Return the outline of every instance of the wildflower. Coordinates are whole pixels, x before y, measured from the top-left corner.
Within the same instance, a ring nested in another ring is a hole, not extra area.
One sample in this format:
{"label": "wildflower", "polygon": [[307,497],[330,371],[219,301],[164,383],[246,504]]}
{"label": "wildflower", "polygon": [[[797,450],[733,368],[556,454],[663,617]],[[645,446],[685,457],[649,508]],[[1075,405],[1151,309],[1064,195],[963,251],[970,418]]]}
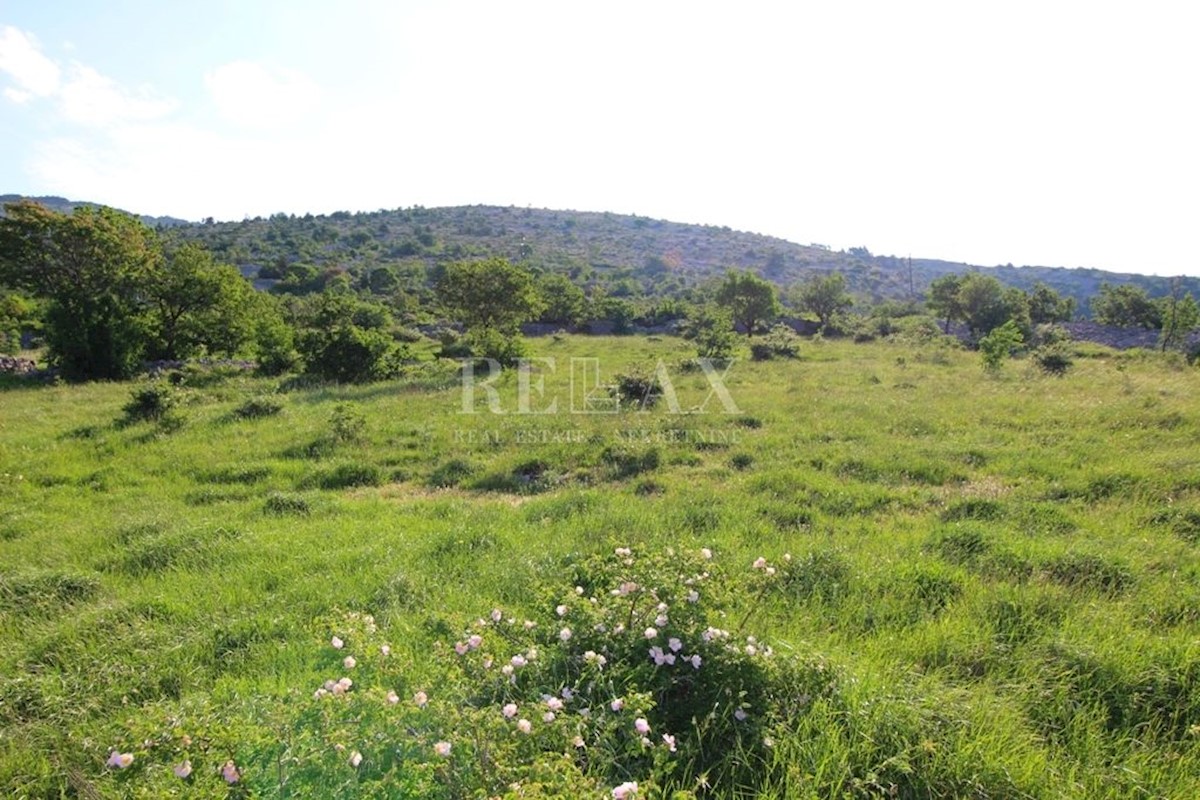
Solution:
{"label": "wildflower", "polygon": [[624,623],[618,623],[613,629],[613,635],[621,635],[626,629]]}
{"label": "wildflower", "polygon": [[676,752],[676,741],[675,737],[669,734],[664,734],[662,737],[664,743],[668,748],[669,752]]}
{"label": "wildflower", "polygon": [[702,557],[706,560],[711,560],[713,556],[711,549],[707,548],[701,548],[700,550]]}
{"label": "wildflower", "polygon": [[748,656],[753,656],[757,654],[757,648],[752,644],[747,644],[745,647],[745,651]]}
{"label": "wildflower", "polygon": [[661,613],[656,617],[655,621],[655,625],[662,627],[666,625],[668,621],[668,617],[665,613]]}
{"label": "wildflower", "polygon": [[584,595],[585,591],[583,587],[577,585],[575,588],[576,595],[580,596]]}
{"label": "wildflower", "polygon": [[451,752],[451,743],[447,741],[440,741],[434,744],[435,753],[441,757],[449,757]]}
{"label": "wildflower", "polygon": [[658,631],[653,627],[649,627],[644,631],[644,635],[646,639],[653,639],[657,637]]}
{"label": "wildflower", "polygon": [[568,606],[559,604],[556,608],[556,613],[560,618],[566,615],[568,611]]}
{"label": "wildflower", "polygon": [[394,705],[398,703],[400,699],[398,695],[395,691],[389,691],[386,698],[388,703]]}
{"label": "wildflower", "polygon": [[107,766],[119,769],[123,769],[128,767],[134,762],[134,756],[130,753],[120,753],[114,750],[110,755],[106,763]]}
{"label": "wildflower", "polygon": [[491,620],[496,623],[500,622],[502,618],[502,612],[498,609],[492,609],[490,616]]}
{"label": "wildflower", "polygon": [[687,596],[687,601],[691,603],[697,603],[699,599],[699,593],[695,590],[690,590]]}
{"label": "wildflower", "polygon": [[691,655],[690,661],[694,668],[698,670],[701,666],[702,662],[702,658],[699,654]]}
{"label": "wildflower", "polygon": [[383,656],[389,656],[391,651],[390,646],[385,644],[380,647],[380,651]]}
{"label": "wildflower", "polygon": [[237,783],[240,779],[240,774],[234,762],[229,759],[221,768],[221,775],[227,783],[232,784]]}
{"label": "wildflower", "polygon": [[318,700],[325,696],[329,694],[328,690],[320,686],[313,694],[313,698]]}
{"label": "wildflower", "polygon": [[615,787],[612,791],[612,796],[613,800],[634,800],[638,790],[638,784],[634,781],[623,783]]}
{"label": "wildflower", "polygon": [[486,656],[483,660],[482,664],[485,669],[490,669],[493,665],[494,661],[491,656]]}
{"label": "wildflower", "polygon": [[501,669],[502,673],[507,676],[512,676],[514,671],[513,665],[509,664],[504,664]]}
{"label": "wildflower", "polygon": [[612,711],[617,712],[623,709],[624,705],[624,702],[622,698],[616,698],[610,703],[610,707]]}
{"label": "wildflower", "polygon": [[556,717],[555,713],[551,711],[544,712],[543,718],[544,722],[549,723],[553,722]]}
{"label": "wildflower", "polygon": [[638,590],[639,586],[636,582],[628,581],[621,584],[616,591],[616,596],[626,596]]}
{"label": "wildflower", "polygon": [[523,625],[526,630],[530,630],[537,626],[535,622],[531,620],[525,620]]}
{"label": "wildflower", "polygon": [[357,751],[353,751],[349,759],[350,766],[357,768],[361,764],[362,758],[361,753]]}
{"label": "wildflower", "polygon": [[483,640],[479,634],[473,634],[468,638],[467,643],[468,648],[472,650],[478,649],[481,645]]}
{"label": "wildflower", "polygon": [[564,700],[569,702],[573,699],[574,695],[573,690],[569,687],[563,687],[561,691],[561,695]]}
{"label": "wildflower", "polygon": [[755,569],[764,569],[767,565],[765,558],[760,556],[753,563],[752,567]]}
{"label": "wildflower", "polygon": [[638,733],[644,735],[650,733],[650,726],[647,720],[639,717],[635,720],[634,727]]}
{"label": "wildflower", "polygon": [[616,556],[620,556],[627,557],[631,555],[631,549],[627,547],[618,547],[615,551]]}
{"label": "wildflower", "polygon": [[184,761],[174,766],[173,771],[176,776],[181,779],[186,779],[192,773],[192,766],[189,759]]}
{"label": "wildflower", "polygon": [[745,721],[749,715],[741,706],[734,711],[734,716],[737,721]]}
{"label": "wildflower", "polygon": [[649,738],[645,736],[640,738],[640,742],[643,747],[647,748],[651,746],[651,742]]}
{"label": "wildflower", "polygon": [[344,643],[342,639],[335,635],[331,640],[331,645],[336,649],[341,649],[344,647]]}
{"label": "wildflower", "polygon": [[570,640],[572,636],[572,631],[568,628],[564,628],[559,632],[559,637],[561,641],[566,642]]}
{"label": "wildflower", "polygon": [[581,735],[576,735],[573,739],[572,743],[575,748],[584,748],[585,744],[583,739]]}
{"label": "wildflower", "polygon": [[460,641],[455,643],[454,648],[457,655],[461,656],[467,653],[469,648],[467,644]]}
{"label": "wildflower", "polygon": [[532,725],[530,721],[526,719],[520,719],[517,724],[517,728],[524,734],[529,735],[532,729]]}
{"label": "wildflower", "polygon": [[769,566],[764,569],[766,576],[772,576],[776,574],[776,568]]}
{"label": "wildflower", "polygon": [[661,666],[665,663],[666,655],[660,647],[654,646],[649,649],[649,654],[657,666]]}
{"label": "wildflower", "polygon": [[668,645],[670,650],[677,653],[682,649],[682,643],[680,639],[673,637],[669,639]]}
{"label": "wildflower", "polygon": [[785,553],[782,559],[786,562],[791,562],[793,556],[789,553]]}
{"label": "wildflower", "polygon": [[505,718],[511,719],[517,714],[518,706],[514,703],[511,702],[503,706],[502,713]]}
{"label": "wildflower", "polygon": [[510,661],[511,665],[516,668],[524,667],[528,663],[526,657],[520,654],[517,654],[512,657]]}
{"label": "wildflower", "polygon": [[347,656],[343,661],[344,667],[347,669],[351,669],[355,667],[357,662],[353,656]]}
{"label": "wildflower", "polygon": [[546,697],[545,702],[548,708],[553,711],[561,711],[564,707],[564,702],[556,697]]}
{"label": "wildflower", "polygon": [[425,707],[428,702],[427,694],[423,691],[419,691],[414,695],[413,702],[419,707]]}

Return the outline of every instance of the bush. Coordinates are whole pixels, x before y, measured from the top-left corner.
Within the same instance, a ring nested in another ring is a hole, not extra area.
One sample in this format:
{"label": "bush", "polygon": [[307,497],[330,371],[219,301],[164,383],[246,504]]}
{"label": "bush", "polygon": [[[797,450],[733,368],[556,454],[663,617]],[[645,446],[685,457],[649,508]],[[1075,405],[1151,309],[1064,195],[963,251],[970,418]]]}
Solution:
{"label": "bush", "polygon": [[232,414],[236,419],[246,420],[263,418],[276,415],[282,411],[283,406],[281,402],[268,396],[250,398],[233,410]]}
{"label": "bush", "polygon": [[1050,344],[1038,348],[1032,355],[1034,362],[1043,373],[1059,377],[1065,375],[1073,365],[1073,360],[1068,349],[1063,344]]}
{"label": "bush", "polygon": [[1015,322],[1009,321],[994,329],[979,341],[979,346],[985,370],[995,372],[999,370],[1003,361],[1013,355],[1024,343],[1024,338]]}
{"label": "bush", "polygon": [[407,348],[396,344],[387,334],[380,330],[343,324],[329,330],[321,329],[305,331],[300,341],[300,349],[304,357],[306,372],[326,380],[350,383],[356,383],[393,378],[400,373],[404,360],[411,356]]}
{"label": "bush", "polygon": [[660,465],[660,455],[657,449],[653,448],[643,451],[634,451],[615,445],[610,445],[601,452],[601,459],[610,469],[614,478],[619,480],[657,469]]}
{"label": "bush", "polygon": [[373,464],[345,463],[337,466],[331,470],[316,477],[315,483],[320,489],[331,490],[360,487],[379,486],[384,482],[383,474],[379,467]]}
{"label": "bush", "polygon": [[638,410],[645,410],[655,405],[662,396],[662,388],[656,375],[649,374],[643,371],[618,374],[615,378],[615,394],[620,404],[625,407],[631,406]]}
{"label": "bush", "polygon": [[177,391],[166,382],[154,382],[135,389],[132,393],[129,402],[123,407],[124,421],[129,424],[144,421],[161,421],[178,406],[179,398]]}
{"label": "bush", "polygon": [[348,404],[342,403],[334,407],[330,420],[330,439],[334,442],[340,444],[354,443],[362,441],[366,426],[366,417]]}

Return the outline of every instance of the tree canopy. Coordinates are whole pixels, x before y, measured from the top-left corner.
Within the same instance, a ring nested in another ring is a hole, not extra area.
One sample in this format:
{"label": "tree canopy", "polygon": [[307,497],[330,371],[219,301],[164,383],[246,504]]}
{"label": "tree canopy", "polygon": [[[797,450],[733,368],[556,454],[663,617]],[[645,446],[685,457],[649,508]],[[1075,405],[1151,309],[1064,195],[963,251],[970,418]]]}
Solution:
{"label": "tree canopy", "polygon": [[462,323],[468,330],[487,329],[506,335],[518,334],[521,324],[536,317],[545,306],[532,276],[528,271],[501,258],[491,258],[486,260],[457,262],[446,265],[435,280],[435,290],[441,306],[450,318]]}
{"label": "tree canopy", "polygon": [[742,327],[749,337],[760,327],[778,316],[781,310],[776,286],[747,270],[729,270],[716,291],[716,302],[728,311],[734,323]]}
{"label": "tree canopy", "polygon": [[838,314],[853,306],[853,300],[846,290],[846,281],[843,274],[836,272],[826,275],[814,275],[799,285],[795,291],[794,299],[799,308],[816,316],[822,329],[828,329]]}

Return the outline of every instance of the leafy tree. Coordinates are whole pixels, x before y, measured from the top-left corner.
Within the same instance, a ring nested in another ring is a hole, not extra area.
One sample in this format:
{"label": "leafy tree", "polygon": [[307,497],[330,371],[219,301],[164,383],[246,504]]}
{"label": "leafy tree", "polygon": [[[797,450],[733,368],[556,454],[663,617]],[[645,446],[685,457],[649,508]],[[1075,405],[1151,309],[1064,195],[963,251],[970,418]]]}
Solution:
{"label": "leafy tree", "polygon": [[1148,329],[1157,329],[1162,327],[1160,308],[1148,295],[1144,288],[1128,284],[1114,286],[1102,282],[1098,295],[1092,298],[1090,304],[1093,315],[1097,321],[1103,324],[1121,327],[1140,327]]}
{"label": "leafy tree", "polygon": [[717,303],[728,310],[733,321],[745,329],[747,335],[751,336],[759,326],[769,322],[781,313],[776,286],[747,270],[729,270],[717,290],[715,298]]}
{"label": "leafy tree", "polygon": [[795,295],[795,301],[799,309],[816,315],[822,330],[827,329],[838,315],[853,305],[853,300],[846,290],[846,281],[844,275],[836,272],[825,276],[813,275],[798,286]]}
{"label": "leafy tree", "polygon": [[69,379],[117,379],[131,377],[138,369],[147,344],[147,321],[143,299],[148,277],[161,267],[162,255],[156,235],[137,219],[108,208],[78,207],[70,216],[53,212],[36,203],[23,201],[5,206],[6,216],[0,220],[0,282],[27,289],[47,298],[46,338],[52,360]]}
{"label": "leafy tree", "polygon": [[1052,288],[1038,280],[1028,296],[1028,304],[1031,324],[1036,325],[1048,324],[1070,321],[1074,313],[1076,304],[1074,297],[1064,297]]}
{"label": "leafy tree", "polygon": [[732,356],[736,336],[731,315],[727,309],[709,304],[695,307],[692,315],[684,322],[681,331],[685,338],[695,341],[699,357],[724,359]]}
{"label": "leafy tree", "polygon": [[21,347],[22,333],[39,329],[39,308],[36,301],[18,292],[0,293],[0,353],[16,353]]}
{"label": "leafy tree", "polygon": [[577,325],[583,318],[587,301],[582,290],[563,274],[551,273],[541,277],[537,287],[544,306],[539,319],[543,322],[568,326]]}
{"label": "leafy tree", "polygon": [[1171,290],[1167,296],[1159,300],[1159,314],[1162,324],[1160,339],[1161,350],[1182,348],[1187,342],[1188,335],[1200,325],[1200,307],[1190,292],[1184,292],[1180,278],[1174,278],[1171,282]]}
{"label": "leafy tree", "polygon": [[203,353],[232,355],[238,352],[252,339],[255,330],[253,288],[234,267],[216,263],[211,254],[197,243],[186,243],[171,252],[147,276],[144,293],[149,305],[148,320],[150,338],[148,356],[165,359],[186,359]]}
{"label": "leafy tree", "polygon": [[492,330],[507,336],[517,335],[522,323],[534,318],[542,311],[543,303],[533,279],[528,271],[501,258],[493,258],[483,261],[457,262],[446,265],[436,279],[435,290],[439,303],[451,318],[463,323],[468,330],[479,328]]}
{"label": "leafy tree", "polygon": [[986,334],[1005,323],[1011,316],[1009,307],[1006,302],[1004,285],[995,277],[978,273],[969,273],[961,279],[958,294],[958,302],[963,320],[971,336],[976,337]]}
{"label": "leafy tree", "polygon": [[949,335],[951,323],[962,319],[963,313],[959,293],[962,281],[962,276],[955,274],[947,274],[932,281],[928,292],[927,303],[929,310],[944,320],[943,332]]}
{"label": "leafy tree", "polygon": [[310,309],[308,323],[299,336],[298,346],[304,361],[306,372],[328,380],[350,383],[365,382],[390,378],[398,374],[408,353],[407,349],[399,346],[385,330],[391,323],[390,313],[377,305],[361,302],[349,295],[327,292],[318,298],[314,308]]}
{"label": "leafy tree", "polygon": [[1024,343],[1024,338],[1018,326],[1013,320],[1009,320],[991,331],[980,340],[979,347],[985,369],[991,372],[998,371],[1004,359],[1008,358],[1018,350]]}

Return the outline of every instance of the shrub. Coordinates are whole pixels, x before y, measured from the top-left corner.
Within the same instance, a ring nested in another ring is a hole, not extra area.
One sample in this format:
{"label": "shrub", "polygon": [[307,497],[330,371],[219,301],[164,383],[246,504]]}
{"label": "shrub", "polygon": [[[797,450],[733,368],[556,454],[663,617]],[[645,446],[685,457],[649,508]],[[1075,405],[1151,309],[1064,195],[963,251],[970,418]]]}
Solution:
{"label": "shrub", "polygon": [[1032,355],[1034,362],[1043,373],[1059,377],[1065,375],[1074,364],[1069,350],[1064,345],[1058,344],[1040,346]]}
{"label": "shrub", "polygon": [[275,399],[268,396],[263,396],[248,399],[233,410],[232,414],[236,419],[246,420],[263,418],[275,415],[281,412],[283,407],[282,403]]}
{"label": "shrub", "polygon": [[178,405],[179,397],[175,389],[165,382],[153,382],[133,390],[129,401],[123,408],[125,422],[130,424],[142,421],[161,421]]}
{"label": "shrub", "polygon": [[374,464],[344,463],[316,477],[315,483],[320,489],[331,490],[380,485],[384,482],[382,470]]}
{"label": "shrub", "polygon": [[366,426],[366,417],[348,404],[343,403],[335,406],[330,419],[330,438],[333,442],[341,444],[353,443],[362,441]]}
{"label": "shrub", "polygon": [[475,472],[475,467],[463,459],[454,459],[443,464],[433,471],[429,479],[429,484],[436,488],[445,488],[457,486]]}
{"label": "shrub", "polygon": [[994,329],[979,341],[979,346],[985,370],[995,372],[999,370],[1004,360],[1014,354],[1024,344],[1024,338],[1015,322],[1009,321]]}
{"label": "shrub", "polygon": [[631,450],[617,445],[610,445],[601,452],[601,460],[611,471],[613,477],[618,480],[627,478],[658,469],[660,465],[660,452],[655,448],[650,448],[644,451]]}
{"label": "shrub", "polygon": [[639,410],[647,409],[655,405],[662,396],[662,388],[656,375],[652,375],[642,371],[618,374],[615,379],[615,392],[619,403],[623,406],[631,406]]}

